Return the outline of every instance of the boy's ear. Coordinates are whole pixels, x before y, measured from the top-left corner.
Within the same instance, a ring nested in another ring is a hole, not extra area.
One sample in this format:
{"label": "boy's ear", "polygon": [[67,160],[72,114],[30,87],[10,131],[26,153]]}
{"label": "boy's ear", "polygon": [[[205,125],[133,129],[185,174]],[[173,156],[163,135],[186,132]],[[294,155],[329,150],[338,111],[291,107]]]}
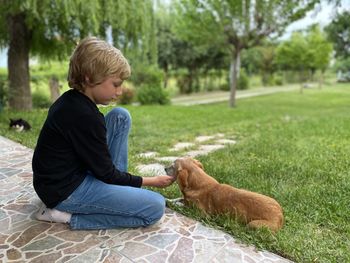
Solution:
{"label": "boy's ear", "polygon": [[87,76],[85,76],[85,82],[87,85],[91,85],[90,78]]}

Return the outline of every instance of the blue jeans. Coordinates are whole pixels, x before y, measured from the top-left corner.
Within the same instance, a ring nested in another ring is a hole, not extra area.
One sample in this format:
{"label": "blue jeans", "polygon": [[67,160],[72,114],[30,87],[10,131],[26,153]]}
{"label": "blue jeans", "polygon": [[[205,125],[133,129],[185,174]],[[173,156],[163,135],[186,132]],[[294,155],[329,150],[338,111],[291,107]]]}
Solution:
{"label": "blue jeans", "polygon": [[[155,192],[144,189],[133,187],[107,184],[95,178],[91,172],[88,172],[86,177],[80,185],[68,198],[57,205],[54,209],[67,212],[72,214],[70,225],[71,229],[103,229],[125,227],[134,227],[147,226],[155,223],[163,216],[165,208],[165,201],[163,196]],[[127,171],[128,140],[128,136],[131,125],[131,118],[129,113],[126,109],[120,108],[114,108],[105,116],[107,131],[107,142],[113,163],[121,171]]]}

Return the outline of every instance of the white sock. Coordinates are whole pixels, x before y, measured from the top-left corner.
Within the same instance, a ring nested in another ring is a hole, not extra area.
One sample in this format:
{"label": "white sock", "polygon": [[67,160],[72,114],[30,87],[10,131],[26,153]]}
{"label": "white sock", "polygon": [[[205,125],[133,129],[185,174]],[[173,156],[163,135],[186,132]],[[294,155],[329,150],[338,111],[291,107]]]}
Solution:
{"label": "white sock", "polygon": [[58,223],[69,223],[71,219],[72,214],[66,212],[60,211],[56,209],[52,209],[48,208],[43,204],[39,210],[36,214],[36,219],[42,221],[46,221]]}

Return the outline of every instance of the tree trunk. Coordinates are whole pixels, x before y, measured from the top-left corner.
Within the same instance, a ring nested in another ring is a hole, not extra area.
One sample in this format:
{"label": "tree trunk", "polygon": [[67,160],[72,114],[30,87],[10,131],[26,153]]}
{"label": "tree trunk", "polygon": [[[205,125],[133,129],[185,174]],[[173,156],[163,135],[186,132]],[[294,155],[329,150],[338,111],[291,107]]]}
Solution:
{"label": "tree trunk", "polygon": [[304,79],[303,76],[303,71],[299,71],[299,75],[300,85],[300,94],[303,94],[304,85],[304,81],[302,80]]}
{"label": "tree trunk", "polygon": [[59,98],[60,94],[60,86],[58,78],[54,76],[52,76],[49,81],[49,85],[51,98],[51,102],[53,103]]}
{"label": "tree trunk", "polygon": [[168,81],[168,65],[165,65],[164,70],[164,75],[163,86],[166,90],[167,87]]}
{"label": "tree trunk", "polygon": [[204,87],[203,90],[207,92],[208,91],[210,90],[209,86],[209,82],[208,78],[209,80],[208,73],[209,75],[208,71],[204,71],[206,72],[203,72],[204,84],[203,83]]}
{"label": "tree trunk", "polygon": [[7,17],[8,26],[9,39],[8,62],[9,93],[9,107],[13,109],[22,110],[30,110],[32,107],[32,100],[30,86],[29,63],[30,37],[30,33],[25,23],[25,15],[22,13],[13,15]]}
{"label": "tree trunk", "polygon": [[229,106],[231,107],[235,107],[235,103],[237,86],[239,76],[240,66],[240,54],[241,50],[237,49],[236,48],[232,55],[230,69],[230,97]]}
{"label": "tree trunk", "polygon": [[321,70],[320,74],[319,83],[319,89],[323,89],[322,88],[324,80],[324,70]]}

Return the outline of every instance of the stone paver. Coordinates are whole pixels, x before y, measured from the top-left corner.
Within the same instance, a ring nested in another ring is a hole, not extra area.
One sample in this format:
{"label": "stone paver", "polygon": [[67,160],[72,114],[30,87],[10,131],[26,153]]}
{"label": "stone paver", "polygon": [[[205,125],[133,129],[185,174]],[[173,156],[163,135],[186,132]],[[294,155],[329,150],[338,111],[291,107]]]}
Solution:
{"label": "stone paver", "polygon": [[32,173],[31,166],[32,150],[4,138],[0,136],[0,263],[5,262],[119,262],[127,263],[134,262],[149,262],[153,263],[174,262],[185,262],[291,262],[274,254],[264,251],[257,251],[254,247],[242,245],[229,235],[221,231],[209,228],[200,223],[168,209],[159,223],[147,228],[102,230],[86,231],[70,231],[67,225],[42,222],[34,220],[33,215],[40,206],[40,201],[32,188]]}
{"label": "stone paver", "polygon": [[216,141],[216,143],[223,144],[234,144],[238,143],[234,140],[226,139],[220,139]]}
{"label": "stone paver", "polygon": [[196,144],[189,142],[182,142],[175,144],[173,148],[170,149],[170,151],[177,151],[182,150],[193,146]]}
{"label": "stone paver", "polygon": [[166,156],[164,157],[159,157],[155,159],[162,162],[174,162],[177,158],[178,160],[178,156]]}
{"label": "stone paver", "polygon": [[156,152],[148,152],[144,153],[141,153],[137,156],[144,158],[153,158],[157,156],[159,154]]}

